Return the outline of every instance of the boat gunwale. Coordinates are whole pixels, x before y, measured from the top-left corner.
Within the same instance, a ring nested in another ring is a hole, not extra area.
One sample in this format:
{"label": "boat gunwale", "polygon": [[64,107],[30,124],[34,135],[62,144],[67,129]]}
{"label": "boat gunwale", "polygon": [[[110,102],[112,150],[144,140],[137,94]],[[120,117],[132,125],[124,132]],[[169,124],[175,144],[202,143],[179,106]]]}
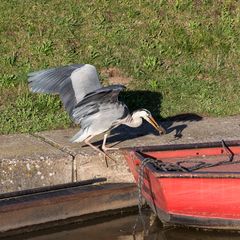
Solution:
{"label": "boat gunwale", "polygon": [[[198,149],[207,148],[217,148],[222,147],[222,142],[205,142],[203,143],[182,144],[172,145],[164,145],[146,146],[130,148],[125,148],[124,151],[128,152],[132,152],[135,156],[136,158],[142,162],[145,158],[141,153],[144,153],[158,151],[169,151]],[[192,172],[164,172],[158,171],[156,168],[155,169],[151,163],[147,163],[145,167],[149,169],[153,175],[157,178],[230,178],[228,179],[235,178],[240,178],[240,171],[238,172],[222,172],[224,171],[218,172],[214,171],[214,172],[210,171]],[[240,140],[234,140],[230,141],[225,141],[225,144],[229,147],[240,147]],[[240,163],[239,161],[235,163]]]}
{"label": "boat gunwale", "polygon": [[[122,148],[122,150],[127,151],[139,151],[143,152],[158,151],[163,150],[161,151],[174,150],[183,150],[190,149],[207,148],[211,148],[222,147],[222,142],[220,141],[216,141],[218,142],[210,142],[192,143],[174,144],[155,145],[146,146],[132,147],[128,147]],[[224,141],[227,146],[230,147],[239,146],[240,148],[240,140],[231,140],[229,141]]]}

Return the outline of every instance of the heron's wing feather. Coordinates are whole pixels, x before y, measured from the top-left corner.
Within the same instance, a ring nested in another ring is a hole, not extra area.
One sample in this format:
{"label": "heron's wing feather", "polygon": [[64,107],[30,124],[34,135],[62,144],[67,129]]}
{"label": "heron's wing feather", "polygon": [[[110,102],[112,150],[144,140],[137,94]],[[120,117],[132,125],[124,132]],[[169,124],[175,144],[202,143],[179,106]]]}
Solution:
{"label": "heron's wing feather", "polygon": [[114,85],[106,87],[105,87],[98,89],[95,91],[86,95],[81,102],[78,103],[73,110],[72,117],[75,123],[79,124],[82,120],[83,119],[90,116],[94,117],[93,115],[97,116],[98,113],[107,109],[112,110],[114,109],[112,108],[119,108],[123,105],[122,103],[118,101],[118,98],[119,92],[125,88],[123,85]]}
{"label": "heron's wing feather", "polygon": [[76,65],[72,65],[55,68],[48,69],[34,72],[28,74],[29,79],[28,77],[29,86],[30,90],[34,92],[51,93],[59,93],[61,88],[62,88],[62,83],[66,81],[71,81],[70,77],[73,71],[85,65],[77,64]]}
{"label": "heron's wing feather", "polygon": [[28,74],[29,80],[28,78],[30,90],[34,92],[49,93],[56,93],[60,94],[61,99],[67,111],[68,111],[70,115],[75,105],[82,100],[85,95],[96,90],[96,89],[101,88],[98,75],[95,67],[91,65],[87,64],[74,64],[76,65],[71,65],[39,71]]}

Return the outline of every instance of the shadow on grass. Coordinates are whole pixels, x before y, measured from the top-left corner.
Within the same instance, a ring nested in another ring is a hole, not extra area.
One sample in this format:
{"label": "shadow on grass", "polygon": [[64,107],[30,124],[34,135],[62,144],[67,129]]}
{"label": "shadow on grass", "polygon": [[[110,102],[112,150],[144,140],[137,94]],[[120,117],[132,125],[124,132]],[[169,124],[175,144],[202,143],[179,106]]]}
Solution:
{"label": "shadow on grass", "polygon": [[[198,121],[202,120],[202,117],[198,115],[193,113],[189,113],[181,114],[170,117],[164,119],[159,113],[160,111],[161,113],[162,94],[157,92],[145,91],[130,91],[121,93],[119,100],[125,102],[131,112],[140,108],[145,108],[149,110],[156,119],[158,119],[158,123],[166,129],[167,134],[172,133],[170,132],[176,131],[174,138],[182,138],[182,133],[187,126],[187,122]],[[112,144],[116,145],[121,142],[143,136],[151,134],[158,136],[160,134],[148,123],[145,120],[140,127],[136,128],[131,128],[125,125],[122,125],[112,130],[110,135],[107,140],[107,144]],[[92,144],[97,145],[101,145],[103,141],[97,141]],[[178,125],[176,125],[177,122],[182,122]]]}
{"label": "shadow on grass", "polygon": [[125,92],[121,92],[119,98],[119,100],[124,102],[128,107],[130,111],[130,112],[134,111],[138,109],[144,108],[148,110],[152,113],[152,115],[158,119],[162,119],[162,117],[158,114],[161,110],[162,96],[162,94],[158,92],[146,91],[127,91]]}

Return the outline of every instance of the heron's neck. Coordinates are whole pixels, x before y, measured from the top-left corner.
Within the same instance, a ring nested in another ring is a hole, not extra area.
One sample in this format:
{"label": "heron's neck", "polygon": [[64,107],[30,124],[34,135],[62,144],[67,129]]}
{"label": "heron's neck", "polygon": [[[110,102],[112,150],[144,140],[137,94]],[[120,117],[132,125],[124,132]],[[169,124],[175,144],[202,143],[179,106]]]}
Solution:
{"label": "heron's neck", "polygon": [[131,127],[135,128],[140,126],[141,125],[143,121],[142,118],[137,115],[138,114],[132,113],[134,114],[129,114],[127,117],[125,122],[123,123],[126,125],[130,127]]}

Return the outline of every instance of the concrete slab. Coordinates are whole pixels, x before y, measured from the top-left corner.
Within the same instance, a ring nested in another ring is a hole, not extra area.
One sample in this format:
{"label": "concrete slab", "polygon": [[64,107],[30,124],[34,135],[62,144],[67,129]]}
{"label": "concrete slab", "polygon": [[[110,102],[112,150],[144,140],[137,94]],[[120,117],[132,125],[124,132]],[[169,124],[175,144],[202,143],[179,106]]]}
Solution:
{"label": "concrete slab", "polygon": [[62,157],[67,155],[67,154],[53,147],[39,139],[30,135],[26,134],[13,134],[11,135],[0,135],[0,159],[8,159],[12,158],[23,159],[30,157],[33,159],[38,159],[41,157],[54,157],[58,156]]}
{"label": "concrete slab", "polygon": [[116,162],[112,162],[114,161],[108,159],[108,167],[106,167],[106,163],[102,155],[97,153],[95,155],[89,156],[77,154],[75,158],[76,162],[76,178],[79,182],[83,180],[102,177],[107,178],[107,181],[113,183],[133,183],[134,179],[128,167],[127,163],[124,158],[118,151],[110,155],[115,159]]}
{"label": "concrete slab", "polygon": [[[175,144],[214,141],[218,141],[222,139],[229,140],[239,139],[240,135],[240,116],[231,116],[233,117],[217,118],[204,118],[199,121],[192,120],[176,121],[168,121],[161,123],[167,130],[167,135],[159,136],[157,132],[148,124],[146,123],[140,127],[135,129],[124,126],[121,126],[113,130],[111,134],[108,138],[107,143],[111,146],[115,145],[120,148],[125,147],[129,147],[149,145]],[[80,130],[77,127],[76,129],[71,129],[59,130],[37,133],[37,135],[42,137],[45,139],[54,143],[63,149],[67,149],[74,154],[87,155],[96,155],[95,151],[88,147],[84,147],[84,144],[80,143],[70,143],[69,139]],[[93,143],[97,145],[101,145],[103,136],[103,134],[94,138]]]}
{"label": "concrete slab", "polygon": [[[0,136],[0,155],[2,172],[0,177],[1,183],[0,191],[9,191],[49,185],[71,181],[84,180],[99,177],[106,177],[109,182],[133,182],[132,176],[120,151],[114,151],[112,156],[116,159],[117,164],[109,160],[109,168],[106,168],[105,162],[102,156],[94,151],[90,148],[81,143],[70,143],[69,140],[79,129],[71,129],[59,130],[36,133],[37,138],[29,135],[22,134],[18,135]],[[146,123],[141,127],[134,129],[123,126],[113,130],[108,139],[109,146],[128,147],[151,145],[190,143],[211,141],[230,140],[238,139],[240,135],[240,116],[234,116],[223,118],[204,118],[200,121],[193,118],[182,120],[166,121],[161,124],[167,129],[167,134],[163,136],[159,136],[157,132],[148,124]],[[101,145],[103,136],[99,136],[94,139],[94,145]]]}
{"label": "concrete slab", "polygon": [[[94,151],[90,148],[85,146],[81,143],[72,143],[68,141],[79,129],[66,129],[64,130],[57,130],[48,132],[44,132],[36,133],[36,135],[42,138],[46,141],[71,154],[74,156],[75,172],[75,180],[78,181],[95,178],[102,177],[107,178],[107,182],[126,182],[130,183],[134,182],[133,177],[129,170],[126,162],[120,152],[116,152],[112,154],[112,155],[116,161],[116,163],[108,159],[109,167],[106,167],[106,163],[102,155]],[[98,136],[95,138],[101,142],[101,136]]]}
{"label": "concrete slab", "polygon": [[[240,116],[233,116],[235,117],[217,118],[203,118],[201,121],[192,119],[181,121],[166,121],[161,124],[167,129],[167,135],[159,136],[157,132],[148,124],[146,123],[140,127],[135,129],[124,126],[114,129],[108,139],[108,143],[111,147],[115,145],[120,148],[125,147],[129,147],[149,145],[175,144],[214,141],[220,141],[221,139],[230,140],[238,139],[240,135],[240,129],[239,125],[240,121]],[[78,128],[74,129],[70,129],[51,131],[38,133],[36,134],[49,142],[74,155],[75,173],[75,180],[82,180],[99,177],[106,177],[109,182],[133,182],[133,177],[129,171],[125,161],[122,156],[120,151],[114,151],[112,156],[116,159],[117,163],[115,163],[109,160],[109,168],[107,168],[102,156],[83,144],[84,143],[70,143],[69,139],[80,130]],[[95,145],[101,145],[103,136],[101,135],[96,137],[93,141]]]}
{"label": "concrete slab", "polygon": [[32,136],[25,134],[20,134],[16,135],[10,135],[0,136],[0,166],[1,170],[0,177],[0,193],[27,189],[70,182],[72,181],[72,157],[67,154]]}

